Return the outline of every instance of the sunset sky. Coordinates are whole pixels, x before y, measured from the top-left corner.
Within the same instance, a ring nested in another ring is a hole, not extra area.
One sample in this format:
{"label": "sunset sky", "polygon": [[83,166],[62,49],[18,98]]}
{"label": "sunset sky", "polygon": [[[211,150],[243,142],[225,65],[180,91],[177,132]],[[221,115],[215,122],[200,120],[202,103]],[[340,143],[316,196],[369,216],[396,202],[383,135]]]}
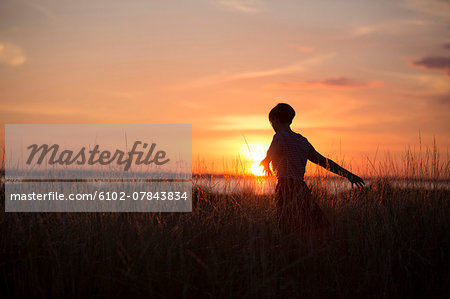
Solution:
{"label": "sunset sky", "polygon": [[187,123],[193,125],[193,164],[200,159],[216,171],[222,171],[223,165],[239,155],[244,159],[256,158],[269,146],[273,133],[266,114],[279,102],[291,103],[297,113],[292,128],[305,136],[320,153],[363,167],[366,160],[386,150],[399,155],[409,146],[419,145],[419,131],[424,144],[431,144],[434,136],[441,151],[447,154],[450,143],[450,1],[437,0],[371,1],[264,1],[260,0],[128,1],[63,1],[1,0],[0,5],[0,116],[2,124],[11,123],[114,123],[118,124]]}

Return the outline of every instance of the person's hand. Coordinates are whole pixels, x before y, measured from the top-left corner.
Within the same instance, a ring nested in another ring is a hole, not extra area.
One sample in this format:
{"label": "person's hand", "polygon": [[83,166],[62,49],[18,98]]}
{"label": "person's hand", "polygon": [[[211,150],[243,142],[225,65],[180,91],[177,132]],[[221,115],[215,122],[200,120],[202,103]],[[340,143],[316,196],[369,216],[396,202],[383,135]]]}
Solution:
{"label": "person's hand", "polygon": [[259,165],[264,167],[264,172],[265,174],[270,176],[273,175],[273,174],[270,168],[270,162],[267,157],[265,159],[261,161]]}
{"label": "person's hand", "polygon": [[348,179],[352,184],[352,188],[354,183],[356,186],[356,187],[360,188],[364,187],[365,183],[361,178],[353,174],[350,174],[348,178]]}

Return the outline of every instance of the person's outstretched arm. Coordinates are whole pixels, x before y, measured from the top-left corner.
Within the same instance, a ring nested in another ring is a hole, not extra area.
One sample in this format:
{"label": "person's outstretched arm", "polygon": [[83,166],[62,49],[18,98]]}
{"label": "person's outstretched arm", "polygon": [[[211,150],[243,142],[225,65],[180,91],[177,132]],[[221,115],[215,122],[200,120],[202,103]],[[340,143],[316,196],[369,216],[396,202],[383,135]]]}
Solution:
{"label": "person's outstretched arm", "polygon": [[363,180],[359,177],[340,166],[330,159],[326,158],[316,151],[317,150],[312,149],[309,154],[308,159],[312,162],[319,165],[328,170],[332,172],[348,179],[352,184],[356,184],[357,187],[363,187],[365,184]]}

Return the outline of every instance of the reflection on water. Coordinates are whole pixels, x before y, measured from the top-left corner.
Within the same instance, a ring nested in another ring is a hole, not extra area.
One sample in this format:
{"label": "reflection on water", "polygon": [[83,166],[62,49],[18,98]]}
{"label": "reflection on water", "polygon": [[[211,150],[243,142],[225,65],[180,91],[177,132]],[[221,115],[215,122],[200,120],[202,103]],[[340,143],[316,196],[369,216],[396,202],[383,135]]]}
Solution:
{"label": "reflection on water", "polygon": [[[213,192],[225,194],[248,193],[252,193],[260,195],[268,195],[274,193],[277,181],[273,178],[261,177],[210,177],[206,178],[193,178],[193,187],[201,187],[209,189]],[[390,178],[388,181],[392,187],[407,188],[443,189],[450,190],[450,180],[427,180]],[[348,180],[340,178],[313,178],[306,178],[305,181],[310,188],[319,188],[324,189],[330,193],[335,194],[352,189],[352,185]],[[365,179],[366,187],[369,187],[380,179]]]}
{"label": "reflection on water", "polygon": [[[226,194],[251,193],[261,195],[268,195],[274,193],[277,181],[274,177],[256,177],[251,176],[247,177],[227,176],[229,177],[209,175],[206,177],[201,177],[198,175],[193,175],[193,188],[199,187],[206,188],[216,193]],[[392,187],[407,188],[442,189],[450,190],[450,179],[441,179],[437,180],[429,179],[399,178],[387,178],[387,180]],[[310,188],[322,188],[333,194],[336,194],[341,192],[350,190],[352,187],[350,182],[345,179],[337,177],[311,177],[304,179]],[[366,187],[370,187],[374,182],[381,180],[378,178],[365,178]],[[5,181],[4,172],[0,171],[0,181],[3,185]],[[15,180],[20,181],[20,178],[11,178],[10,176],[9,180]]]}
{"label": "reflection on water", "polygon": [[260,195],[269,194],[273,193],[275,189],[276,185],[276,180],[269,178],[252,177],[248,178],[234,177],[229,177],[225,178],[221,177],[212,177],[207,178],[193,178],[193,186],[196,187],[197,186],[206,188],[210,190],[215,193],[229,194],[246,193],[251,193]]}

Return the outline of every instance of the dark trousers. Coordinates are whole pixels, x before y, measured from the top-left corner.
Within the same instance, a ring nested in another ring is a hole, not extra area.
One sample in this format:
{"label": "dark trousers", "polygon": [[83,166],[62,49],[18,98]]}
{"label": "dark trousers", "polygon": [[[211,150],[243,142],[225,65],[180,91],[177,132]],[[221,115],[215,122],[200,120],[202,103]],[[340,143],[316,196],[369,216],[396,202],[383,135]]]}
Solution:
{"label": "dark trousers", "polygon": [[310,190],[304,181],[300,179],[283,178],[279,178],[276,188],[276,198],[277,214],[280,228],[283,233],[295,233],[300,234],[310,232],[314,230],[328,228],[329,226],[329,222],[324,214],[312,197]]}

